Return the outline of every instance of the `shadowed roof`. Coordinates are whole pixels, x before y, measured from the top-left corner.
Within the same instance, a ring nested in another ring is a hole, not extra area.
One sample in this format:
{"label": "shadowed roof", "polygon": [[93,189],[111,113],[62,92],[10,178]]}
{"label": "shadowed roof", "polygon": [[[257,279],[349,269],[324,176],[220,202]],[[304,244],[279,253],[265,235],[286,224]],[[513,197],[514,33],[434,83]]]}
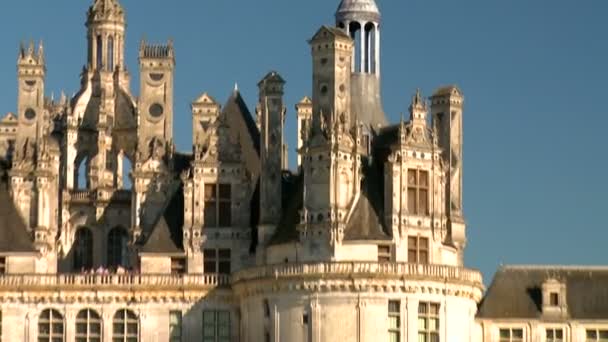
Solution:
{"label": "shadowed roof", "polygon": [[498,270],[479,308],[477,317],[481,319],[539,319],[542,315],[542,284],[549,279],[555,279],[566,284],[566,290],[569,319],[605,319],[608,315],[608,267],[525,266],[505,266]]}
{"label": "shadowed roof", "polygon": [[10,195],[8,187],[8,177],[2,162],[0,160],[0,254],[21,253],[36,253],[33,243],[27,231],[26,225],[19,213]]}

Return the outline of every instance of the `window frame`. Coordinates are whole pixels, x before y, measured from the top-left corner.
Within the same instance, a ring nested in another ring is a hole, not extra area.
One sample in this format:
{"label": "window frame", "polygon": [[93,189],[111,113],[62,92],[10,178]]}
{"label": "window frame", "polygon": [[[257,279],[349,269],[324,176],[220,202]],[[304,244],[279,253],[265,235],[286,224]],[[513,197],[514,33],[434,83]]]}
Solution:
{"label": "window frame", "polygon": [[[564,328],[562,327],[546,327],[545,330],[545,342],[565,342],[566,340],[566,332]],[[556,336],[558,332],[561,332],[561,339]],[[552,336],[551,338],[550,336],[550,332]]]}
{"label": "window frame", "polygon": [[[118,226],[111,229],[108,234],[107,239],[107,263],[106,263],[108,267],[116,267],[120,266],[127,267],[129,266],[129,259],[128,261],[129,253],[129,234],[127,230],[121,226]],[[121,245],[117,245],[118,242]]]}
{"label": "window frame", "polygon": [[[177,310],[173,310],[169,312],[169,342],[181,342],[183,338],[183,315],[181,311]],[[178,317],[178,323],[173,323],[173,317]],[[177,329],[177,334],[174,335],[174,329]]]}
{"label": "window frame", "polygon": [[8,258],[5,256],[0,256],[0,275],[3,275],[8,274],[8,263],[7,265]]}
{"label": "window frame", "polygon": [[[417,324],[418,332],[418,342],[438,342],[441,340],[441,336],[440,332],[441,330],[440,323],[441,325],[440,314],[441,307],[440,303],[432,302],[424,302],[422,301],[418,303],[418,326]],[[435,326],[433,329],[431,326],[431,322],[435,322]],[[421,327],[421,322],[424,322],[423,327]],[[432,309],[436,308],[436,310]]]}
{"label": "window frame", "polygon": [[[594,327],[590,328],[585,328],[585,342],[600,342],[608,340],[608,327]],[[595,335],[596,336],[594,338],[589,336],[589,335],[592,331]],[[600,337],[604,334],[604,338]]]}
{"label": "window frame", "polygon": [[[389,324],[388,328],[389,342],[401,342],[401,329],[402,325],[401,312],[401,300],[388,300],[388,316]],[[393,322],[397,322],[394,327],[392,325]],[[396,310],[392,310],[392,309],[396,307]],[[396,336],[396,339],[392,338]]]}
{"label": "window frame", "polygon": [[[118,309],[115,313],[112,320],[112,336],[111,340],[114,342],[119,341],[127,342],[131,342],[134,337],[136,341],[140,341],[140,326],[139,317],[134,311],[127,309]],[[129,326],[132,326],[134,323],[136,330],[135,334],[129,331]],[[115,329],[117,324],[122,324],[123,328],[120,332]]]}
{"label": "window frame", "polygon": [[232,253],[230,248],[203,248],[203,274],[230,274],[232,269],[231,265],[232,257]]}
{"label": "window frame", "polygon": [[[203,310],[202,317],[203,315],[203,322],[202,338],[203,342],[230,342],[232,337],[231,324],[232,324],[230,311],[226,310]],[[224,331],[229,335],[225,336],[220,336],[223,332],[222,328],[228,328]],[[222,315],[225,319],[227,317],[227,322],[221,322]],[[207,317],[211,317],[213,319],[211,321],[207,321]],[[212,334],[209,334],[209,330],[212,330]]]}
{"label": "window frame", "polygon": [[[203,228],[227,228],[232,226],[232,199],[233,187],[231,183],[206,183],[203,188],[204,204],[204,211]],[[213,213],[214,216],[210,219],[209,213]]]}
{"label": "window frame", "polygon": [[[38,318],[37,335],[37,342],[52,342],[59,338],[64,342],[66,341],[65,330],[65,318],[63,314],[59,311],[55,309],[49,308],[42,310]],[[55,332],[56,324],[60,324],[61,330],[60,332]],[[41,328],[44,324],[48,329],[44,334]],[[45,318],[45,313],[48,313],[48,318]]]}
{"label": "window frame", "polygon": [[[76,316],[75,323],[75,342],[99,342],[103,341],[103,320],[101,316],[98,312],[90,308],[86,308],[79,311]],[[78,328],[79,324],[84,324],[85,329],[86,328],[84,333],[79,332]],[[91,327],[96,325],[98,326],[98,333],[92,332],[93,329]],[[87,317],[80,317],[84,313]]]}
{"label": "window frame", "polygon": [[378,262],[381,263],[388,263],[392,261],[392,250],[391,245],[381,244],[376,248],[378,249],[377,254],[378,252]]}
{"label": "window frame", "polygon": [[[408,213],[412,215],[423,216],[430,216],[430,173],[428,170],[420,169],[415,169],[407,169],[407,203]],[[410,182],[410,175],[415,173],[415,182]],[[426,176],[426,184],[422,184],[421,180],[425,179],[421,176]],[[421,199],[424,199],[425,206],[423,207]]]}
{"label": "window frame", "polygon": [[[498,330],[498,341],[501,342],[521,342],[525,341],[525,329],[522,327],[500,327]],[[521,337],[515,336],[514,337],[514,332],[521,332]],[[509,337],[505,337],[501,336],[503,332],[507,332]]]}
{"label": "window frame", "polygon": [[80,226],[77,230],[75,234],[74,241],[73,267],[74,271],[89,270],[93,268],[93,257],[94,259],[93,250],[94,242],[93,233],[90,228],[84,226]]}
{"label": "window frame", "polygon": [[[408,263],[423,264],[430,264],[430,238],[425,236],[417,235],[408,235]],[[421,257],[425,255],[425,258]],[[412,240],[414,242],[412,245]],[[412,261],[412,256],[414,257]]]}
{"label": "window frame", "polygon": [[185,257],[171,257],[171,274],[182,275],[187,273],[187,258]]}

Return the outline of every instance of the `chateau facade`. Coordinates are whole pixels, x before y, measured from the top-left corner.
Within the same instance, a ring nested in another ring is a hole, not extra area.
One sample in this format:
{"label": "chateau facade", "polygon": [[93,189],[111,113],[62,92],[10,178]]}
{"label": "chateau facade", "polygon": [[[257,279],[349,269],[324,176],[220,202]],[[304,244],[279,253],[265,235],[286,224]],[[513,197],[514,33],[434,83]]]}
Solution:
{"label": "chateau facade", "polygon": [[[137,98],[130,90],[130,72],[125,67],[125,12],[117,0],[95,0],[87,12],[87,66],[81,71],[81,89],[73,98],[62,97],[56,101],[45,97],[46,66],[43,45],[21,47],[17,63],[18,112],[0,119],[0,332],[2,341],[548,341],[540,330],[533,330],[528,313],[510,315],[502,302],[505,290],[491,291],[478,309],[485,289],[479,271],[468,269],[462,262],[467,240],[462,201],[462,118],[465,95],[456,86],[439,87],[429,99],[416,91],[409,106],[409,117],[397,123],[388,123],[380,99],[381,14],[373,0],[342,0],[334,17],[336,26],[321,26],[310,40],[313,91],[295,106],[299,132],[284,132],[287,109],[283,99],[285,82],[275,70],[268,73],[259,83],[259,100],[253,114],[236,88],[224,106],[204,92],[192,103],[192,151],[177,152],[173,142],[173,79],[176,53],[171,42],[157,46],[142,42],[139,50],[140,93]],[[540,286],[547,283],[548,317],[544,310],[533,329],[544,329],[544,318],[568,320],[565,274],[554,274],[549,281],[538,275]],[[286,134],[298,134],[298,171],[288,171]],[[584,322],[565,332],[585,336]],[[598,342],[602,325],[595,325]]]}

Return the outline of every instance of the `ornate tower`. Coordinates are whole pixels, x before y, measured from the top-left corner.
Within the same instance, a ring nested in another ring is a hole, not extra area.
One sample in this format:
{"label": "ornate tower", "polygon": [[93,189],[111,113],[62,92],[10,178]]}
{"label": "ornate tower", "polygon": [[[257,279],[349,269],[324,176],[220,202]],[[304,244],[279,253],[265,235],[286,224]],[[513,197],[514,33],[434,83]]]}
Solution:
{"label": "ornate tower", "polygon": [[117,69],[124,69],[125,20],[125,14],[123,9],[117,0],[95,0],[94,4],[90,7],[86,24],[88,31],[87,35],[88,45],[88,69],[99,71],[113,72]]}
{"label": "ornate tower", "polygon": [[283,103],[283,91],[285,82],[278,73],[273,71],[269,73],[258,83],[259,91],[259,103],[257,109],[260,120],[260,154],[261,162],[260,185],[260,224],[258,228],[258,241],[264,245],[272,235],[281,217],[282,208],[281,204],[283,156],[283,125],[286,109]]}
{"label": "ornate tower", "polygon": [[363,124],[367,135],[381,127],[385,126],[387,122],[382,105],[380,86],[380,29],[381,15],[377,5],[374,0],[342,0],[335,14],[336,26],[345,31],[356,42],[352,54],[351,66],[352,76],[352,83],[350,90],[352,97],[352,112]]}
{"label": "ornate tower", "polygon": [[462,206],[463,202],[462,193],[462,172],[463,140],[462,121],[464,97],[461,91],[455,85],[438,89],[431,98],[431,109],[433,120],[433,125],[437,133],[440,147],[442,148],[442,158],[447,171],[446,192],[446,211],[448,218],[448,228],[452,242],[462,251],[466,242],[465,229]]}
{"label": "ornate tower", "polygon": [[22,45],[19,54],[17,69],[18,71],[18,132],[16,144],[16,162],[27,157],[23,154],[28,152],[25,148],[24,144],[28,144],[32,153],[36,148],[36,142],[40,137],[44,115],[44,94],[45,76],[46,72],[43,48],[42,42],[35,52],[33,41],[26,50]]}
{"label": "ornate tower", "polygon": [[309,242],[312,249],[320,249],[308,253],[311,258],[330,259],[334,254],[334,248],[342,243],[349,210],[360,189],[360,152],[358,147],[360,139],[360,130],[351,130],[351,126],[357,126],[350,110],[350,68],[353,44],[351,39],[341,30],[324,26],[316,34],[310,42],[313,60],[312,130],[306,146],[303,163],[304,185],[304,203],[299,228],[301,240]]}
{"label": "ornate tower", "polygon": [[305,97],[296,105],[297,119],[297,125],[298,141],[297,148],[298,152],[297,163],[298,168],[300,168],[302,164],[302,155],[303,151],[301,150],[308,139],[310,132],[312,121],[312,102],[309,97]]}
{"label": "ornate tower", "polygon": [[349,129],[355,120],[351,115],[351,95],[349,91],[351,84],[350,67],[353,45],[352,40],[342,31],[331,27],[323,26],[316,34],[310,42],[312,50],[313,64],[313,129],[318,129],[324,127],[330,127],[337,122],[344,123]]}
{"label": "ornate tower", "polygon": [[140,84],[139,113],[138,140],[139,152],[143,154],[154,138],[158,139],[162,145],[172,143],[173,123],[173,81],[175,62],[173,44],[170,40],[167,45],[148,45],[142,41],[139,53],[140,70],[141,78]]}

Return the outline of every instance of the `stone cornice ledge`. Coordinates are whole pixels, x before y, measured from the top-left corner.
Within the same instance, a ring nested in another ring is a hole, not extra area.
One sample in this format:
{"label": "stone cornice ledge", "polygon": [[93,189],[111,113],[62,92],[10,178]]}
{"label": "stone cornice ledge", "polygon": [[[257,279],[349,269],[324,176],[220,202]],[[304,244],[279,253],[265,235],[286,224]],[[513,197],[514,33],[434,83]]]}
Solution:
{"label": "stone cornice ledge", "polygon": [[232,278],[233,289],[240,295],[252,295],[267,292],[286,291],[318,291],[322,292],[341,291],[401,292],[408,293],[429,293],[451,295],[469,298],[479,301],[484,291],[481,273],[476,270],[444,265],[394,263],[351,262],[323,262],[317,263],[282,264],[258,267],[242,270],[235,273]]}

